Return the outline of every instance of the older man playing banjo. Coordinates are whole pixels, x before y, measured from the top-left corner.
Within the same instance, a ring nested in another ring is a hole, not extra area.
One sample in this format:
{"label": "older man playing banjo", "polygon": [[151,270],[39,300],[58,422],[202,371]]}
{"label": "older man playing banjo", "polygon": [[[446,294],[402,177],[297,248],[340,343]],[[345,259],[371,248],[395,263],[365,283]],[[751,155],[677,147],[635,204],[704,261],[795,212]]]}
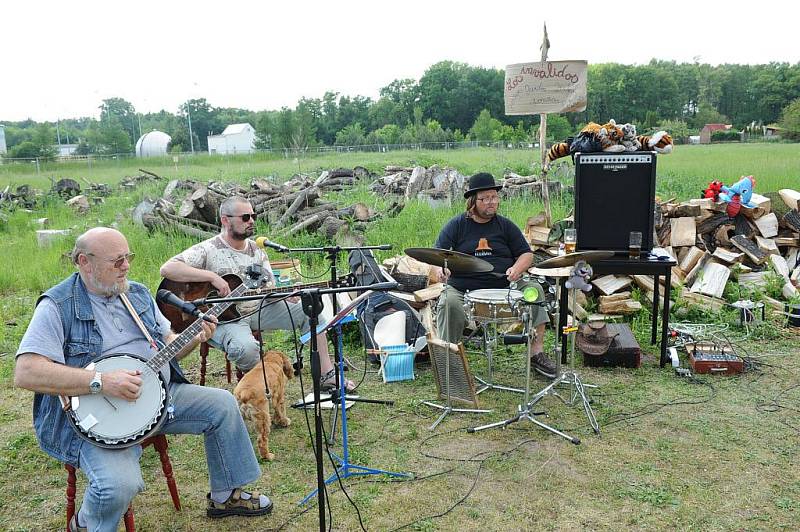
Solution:
{"label": "older man playing banjo", "polygon": [[[124,236],[112,228],[93,228],[77,238],[71,258],[79,271],[42,294],[16,356],[15,385],[35,392],[33,413],[36,435],[43,450],[54,458],[80,468],[89,479],[82,505],[69,524],[69,530],[114,531],[135,494],[144,488],[140,467],[141,446],[123,443],[115,448],[106,440],[91,441],[92,426],[105,422],[88,415],[77,424],[64,410],[58,396],[78,397],[86,405],[94,401],[128,413],[147,400],[144,393],[153,379],[166,383],[160,422],[152,424],[158,432],[171,434],[184,433],[204,435],[211,491],[207,496],[207,514],[210,518],[231,515],[260,515],[270,512],[273,504],[266,496],[243,491],[241,487],[260,478],[261,472],[234,396],[226,390],[189,384],[175,360],[212,335],[215,325],[204,322],[176,337],[144,285],[126,280],[133,255]],[[131,364],[140,359],[152,363],[166,352],[173,354],[168,363],[132,370],[121,367],[103,372],[87,368],[92,361],[99,367],[113,357]],[[110,420],[116,425],[124,425],[129,416]],[[73,411],[81,404],[72,400]]]}

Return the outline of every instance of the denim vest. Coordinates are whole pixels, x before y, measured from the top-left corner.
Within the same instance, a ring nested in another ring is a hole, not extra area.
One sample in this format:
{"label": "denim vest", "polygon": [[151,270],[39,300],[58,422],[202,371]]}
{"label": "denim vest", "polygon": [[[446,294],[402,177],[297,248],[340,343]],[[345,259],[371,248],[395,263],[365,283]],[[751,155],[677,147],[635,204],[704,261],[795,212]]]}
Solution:
{"label": "denim vest", "polygon": [[[50,298],[59,308],[65,335],[64,353],[66,365],[73,367],[84,367],[101,355],[103,340],[95,323],[90,300],[85,285],[77,272],[43,294],[37,301],[37,305],[45,297]],[[80,447],[84,441],[77,434],[67,420],[58,396],[36,393],[34,397],[33,410],[34,427],[41,447],[45,452],[58,460],[77,467]],[[155,305],[149,291],[144,285],[131,281],[127,296],[151,336],[156,337]],[[170,378],[177,382],[188,382],[174,358],[173,358],[170,362]]]}

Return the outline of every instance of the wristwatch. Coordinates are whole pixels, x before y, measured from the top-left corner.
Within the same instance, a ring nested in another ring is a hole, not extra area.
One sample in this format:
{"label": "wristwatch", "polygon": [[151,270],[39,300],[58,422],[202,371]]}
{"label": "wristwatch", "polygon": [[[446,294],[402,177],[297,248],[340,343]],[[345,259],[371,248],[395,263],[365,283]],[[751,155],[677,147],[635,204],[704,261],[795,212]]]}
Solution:
{"label": "wristwatch", "polygon": [[102,388],[102,376],[101,372],[95,372],[94,378],[91,381],[89,385],[90,391],[93,394],[97,394],[101,392]]}

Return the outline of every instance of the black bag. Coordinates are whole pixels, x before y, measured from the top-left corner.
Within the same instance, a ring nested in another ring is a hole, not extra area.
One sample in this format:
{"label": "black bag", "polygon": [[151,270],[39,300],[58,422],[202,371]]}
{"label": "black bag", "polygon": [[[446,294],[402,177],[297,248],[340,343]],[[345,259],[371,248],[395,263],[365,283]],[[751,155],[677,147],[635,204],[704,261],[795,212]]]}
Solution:
{"label": "black bag", "polygon": [[[383,317],[396,312],[405,312],[406,316],[406,343],[412,344],[418,337],[426,335],[426,331],[416,311],[405,301],[385,292],[376,292],[371,295],[357,307],[357,315],[363,339],[367,349],[376,349],[373,334],[376,323]],[[381,271],[373,255],[370,250],[352,250],[349,255],[348,261],[352,272],[356,279],[356,285],[363,286],[388,281]],[[370,361],[379,362],[377,355],[370,355]]]}

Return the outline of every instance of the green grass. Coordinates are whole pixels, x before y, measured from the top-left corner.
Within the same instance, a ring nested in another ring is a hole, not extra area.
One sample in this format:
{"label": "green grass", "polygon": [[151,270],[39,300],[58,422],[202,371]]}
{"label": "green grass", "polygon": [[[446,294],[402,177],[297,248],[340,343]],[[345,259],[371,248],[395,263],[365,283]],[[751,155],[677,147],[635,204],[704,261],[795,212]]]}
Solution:
{"label": "green grass", "polygon": [[[709,315],[693,309],[693,320],[731,324],[730,336],[760,363],[760,369],[736,378],[699,378],[712,387],[683,380],[657,366],[658,347],[649,345],[648,306],[630,321],[645,354],[642,369],[579,369],[584,381],[601,385],[592,397],[602,436],[593,435],[579,406],[570,407],[551,397],[539,403],[548,416],[539,419],[583,440],[577,447],[526,422],[470,435],[463,428],[508,418],[515,410],[519,397],[495,391],[480,395],[481,407],[493,409],[491,415],[452,415],[433,433],[427,429],[439,414],[418,402],[436,398],[431,366],[417,365],[415,381],[385,385],[371,369],[359,391],[366,397],[395,399],[394,407],[358,404],[349,411],[350,451],[353,463],[415,474],[415,481],[389,481],[375,477],[348,480],[345,485],[368,530],[385,530],[408,524],[409,530],[634,529],[757,530],[796,529],[800,520],[800,473],[796,466],[800,440],[797,333],[770,321],[747,335],[734,327],[734,314]],[[63,468],[38,449],[31,427],[31,393],[13,387],[13,355],[30,318],[36,295],[73,271],[65,257],[76,235],[91,226],[118,224],[137,256],[130,276],[154,289],[159,282],[158,265],[194,241],[185,236],[146,231],[130,222],[129,210],[146,196],[159,196],[165,182],[115,194],[80,217],[52,198],[34,212],[15,211],[0,229],[5,252],[0,254],[0,462],[5,496],[0,497],[0,530],[53,530],[63,527],[65,476]],[[170,437],[170,451],[184,509],[179,514],[173,510],[155,453],[146,450],[142,464],[147,490],[135,498],[136,520],[140,530],[273,529],[301,511],[295,504],[316,485],[314,463],[305,419],[300,411],[291,410],[292,427],[272,431],[271,446],[278,459],[261,465],[265,474],[257,486],[276,499],[274,515],[253,520],[233,518],[212,522],[204,517],[204,496],[208,486],[201,438],[190,436]],[[398,154],[350,154],[310,158],[303,161],[195,158],[189,166],[151,165],[151,161],[124,161],[84,173],[73,167],[71,176],[112,183],[140,166],[169,177],[247,181],[254,176],[274,175],[283,180],[296,171],[362,165],[379,172],[386,164],[449,164],[466,174],[487,169],[500,176],[505,168],[529,174],[531,153],[479,149],[461,152],[406,152]],[[711,178],[732,181],[745,173],[757,175],[757,192],[798,185],[798,145],[678,147],[673,155],[659,157],[659,195],[692,198]],[[441,224],[462,207],[440,208],[412,201],[396,218],[383,218],[371,225],[366,237],[369,244],[391,243],[395,250],[378,254],[382,259],[407,247],[431,246]],[[335,484],[329,488],[335,530],[359,530],[356,512]],[[522,353],[518,349],[495,356],[497,381],[522,387]],[[52,228],[72,228],[72,234],[48,249],[36,246],[34,219],[48,216]],[[330,196],[344,205],[363,200],[380,212],[387,207],[391,198],[376,198],[363,187]],[[516,198],[503,204],[502,211],[519,224],[542,208],[539,202]],[[218,351],[211,351],[209,384],[230,389]],[[312,508],[289,523],[287,530],[315,529],[318,510]],[[12,174],[0,165],[0,182],[21,184],[31,178],[49,186],[47,176]],[[345,348],[359,368],[348,377],[360,381],[363,367],[360,344],[350,340]],[[318,236],[301,235],[286,241],[291,245],[322,245]],[[571,209],[569,197],[553,199],[556,220]],[[191,380],[199,379],[196,353],[182,362]],[[474,374],[485,373],[486,358],[471,352],[470,364]],[[286,333],[271,335],[269,345],[291,351]],[[325,265],[319,260],[304,264],[305,273],[324,275]],[[291,399],[301,396],[297,378],[288,386]],[[269,234],[268,227],[259,221],[258,233]],[[346,338],[359,338],[352,325]],[[547,383],[534,378],[536,390]],[[79,497],[86,479],[79,477]],[[469,493],[466,503],[451,507]],[[308,366],[303,380],[308,389]]]}

